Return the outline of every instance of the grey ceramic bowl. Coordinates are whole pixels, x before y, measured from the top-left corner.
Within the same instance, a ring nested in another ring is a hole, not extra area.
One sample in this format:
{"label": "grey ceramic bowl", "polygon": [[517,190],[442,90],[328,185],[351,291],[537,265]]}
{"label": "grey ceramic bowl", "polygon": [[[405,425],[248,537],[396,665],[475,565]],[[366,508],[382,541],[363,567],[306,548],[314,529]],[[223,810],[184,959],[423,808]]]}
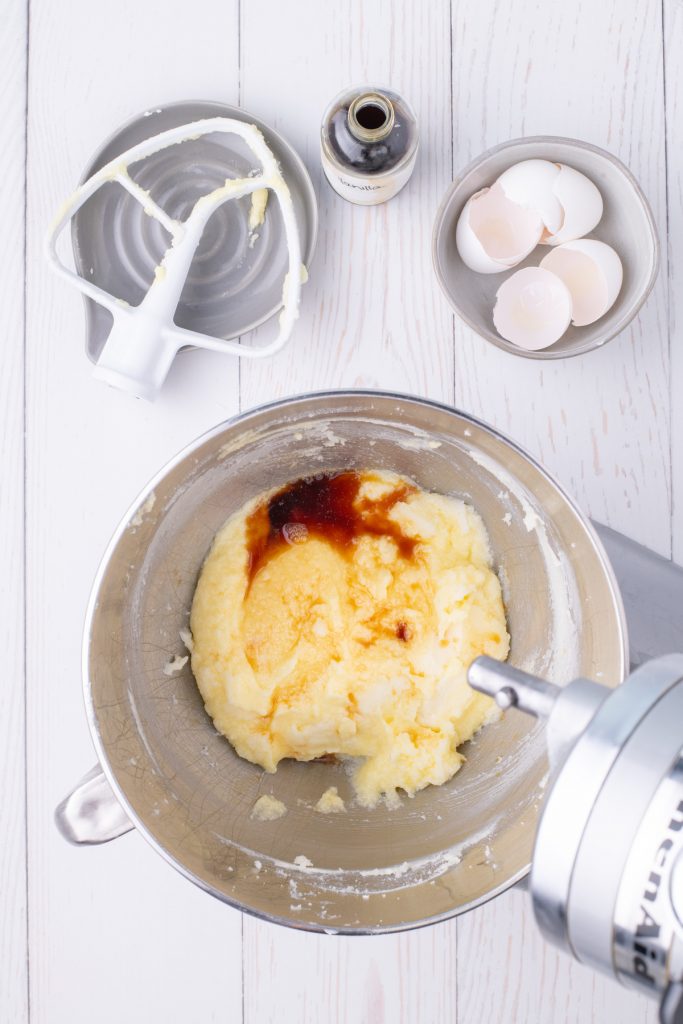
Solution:
{"label": "grey ceramic bowl", "polygon": [[[276,202],[270,199],[255,242],[250,237],[248,223],[250,204],[249,196],[225,204],[212,215],[192,261],[174,320],[179,326],[227,339],[237,338],[265,322],[281,308],[283,281],[288,268],[288,254],[281,216]],[[132,305],[139,304],[154,278],[155,269],[170,242],[162,227],[123,189],[113,184],[97,191],[72,219],[72,239],[75,263],[79,274]],[[157,133],[205,118],[221,116],[257,125],[278,160],[291,192],[300,235],[303,262],[309,268],[314,252],[318,225],[316,194],[303,162],[287,141],[259,118],[239,108],[210,101],[186,101],[150,109],[121,126],[99,149],[83,172],[82,182],[119,154]],[[258,162],[239,136],[213,134],[170,147],[130,166],[132,175],[173,218],[184,219],[198,198],[231,178],[246,177]],[[87,353],[96,362],[111,328],[110,313],[86,297]]]}
{"label": "grey ceramic bowl", "polygon": [[[433,263],[439,282],[452,308],[478,334],[503,350],[533,359],[557,359],[582,354],[603,345],[626,327],[636,315],[652,289],[659,268],[659,244],[652,214],[646,198],[632,174],[617,158],[599,148],[578,140],[555,137],[538,136],[508,141],[486,152],[462,171],[451,185],[438,211],[433,234]],[[514,272],[524,267],[537,266],[550,249],[540,245],[520,264],[499,274],[480,274],[468,269],[457,251],[455,238],[457,220],[467,200],[480,189],[491,184],[509,167],[523,160],[539,158],[567,164],[586,174],[599,188],[604,200],[604,211],[601,221],[589,236],[610,244],[621,257],[624,273],[620,294],[608,313],[591,325],[580,327],[571,326],[553,346],[539,351],[526,351],[502,338],[494,328],[492,316],[497,288]]]}

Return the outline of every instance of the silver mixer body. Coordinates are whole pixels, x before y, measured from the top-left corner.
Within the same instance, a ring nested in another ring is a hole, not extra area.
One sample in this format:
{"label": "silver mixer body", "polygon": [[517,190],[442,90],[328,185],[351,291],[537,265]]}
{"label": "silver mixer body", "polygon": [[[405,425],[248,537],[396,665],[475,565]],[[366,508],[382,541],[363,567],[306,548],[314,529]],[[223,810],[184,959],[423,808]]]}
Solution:
{"label": "silver mixer body", "polygon": [[469,671],[472,686],[495,697],[502,708],[513,707],[547,720],[547,744],[552,773],[537,833],[529,881],[536,921],[547,939],[583,962],[659,999],[661,1024],[683,1024],[683,654],[661,656],[642,665],[615,691],[581,678],[562,688],[486,658],[477,659]]}

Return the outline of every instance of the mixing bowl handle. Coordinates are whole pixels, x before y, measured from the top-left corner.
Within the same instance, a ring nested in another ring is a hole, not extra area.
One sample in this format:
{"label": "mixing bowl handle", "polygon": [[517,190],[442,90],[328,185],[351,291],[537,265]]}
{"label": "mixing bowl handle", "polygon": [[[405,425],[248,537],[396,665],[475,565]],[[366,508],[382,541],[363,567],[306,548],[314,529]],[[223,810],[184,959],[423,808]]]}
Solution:
{"label": "mixing bowl handle", "polygon": [[55,811],[55,822],[62,836],[72,843],[90,845],[103,843],[116,838],[132,830],[134,826],[125,813],[109,784],[100,766],[97,765],[86,774],[72,791],[58,806]]}

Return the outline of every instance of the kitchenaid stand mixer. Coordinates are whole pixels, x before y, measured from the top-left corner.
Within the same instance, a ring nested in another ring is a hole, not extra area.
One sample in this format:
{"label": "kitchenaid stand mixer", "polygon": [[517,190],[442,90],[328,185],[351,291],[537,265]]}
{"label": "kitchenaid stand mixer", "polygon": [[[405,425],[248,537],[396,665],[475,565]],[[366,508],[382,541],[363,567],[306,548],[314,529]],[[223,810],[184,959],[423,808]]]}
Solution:
{"label": "kitchenaid stand mixer", "polygon": [[494,697],[501,708],[515,708],[547,721],[546,736],[552,777],[537,832],[529,884],[536,920],[544,936],[580,961],[660,1000],[661,1024],[683,1023],[683,654],[661,654],[683,648],[683,570],[603,527],[598,530],[612,559],[622,590],[632,637],[632,667],[639,666],[615,691],[581,678],[562,688],[485,657],[475,660],[469,671],[471,686]]}

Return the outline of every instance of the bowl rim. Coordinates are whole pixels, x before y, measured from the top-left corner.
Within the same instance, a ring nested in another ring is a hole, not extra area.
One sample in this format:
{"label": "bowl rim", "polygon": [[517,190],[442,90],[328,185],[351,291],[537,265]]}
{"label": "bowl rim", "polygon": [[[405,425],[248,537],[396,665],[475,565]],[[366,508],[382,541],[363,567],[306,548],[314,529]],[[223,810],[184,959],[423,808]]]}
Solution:
{"label": "bowl rim", "polygon": [[[484,151],[466,165],[451,182],[437,209],[432,235],[432,266],[442,291],[452,310],[480,337],[502,350],[511,354],[534,360],[552,360],[574,358],[600,348],[619,334],[635,319],[651,293],[659,272],[661,259],[661,245],[650,205],[641,186],[629,168],[615,155],[600,147],[586,141],[563,136],[535,135],[515,138],[498,144]],[[629,311],[620,317],[601,339],[592,343],[587,347],[567,351],[553,350],[553,346],[542,350],[526,350],[505,340],[493,330],[475,323],[455,299],[446,279],[446,274],[438,253],[439,243],[444,230],[444,218],[454,193],[475,170],[487,159],[512,148],[542,143],[568,146],[592,153],[612,164],[622,175],[631,187],[644,213],[649,228],[650,244],[650,272],[642,293]]]}
{"label": "bowl rim", "polygon": [[189,868],[158,840],[151,829],[129,802],[110,764],[100,732],[90,682],[89,649],[100,588],[115,548],[128,528],[130,520],[167,475],[201,446],[227,430],[240,424],[246,430],[250,420],[268,412],[322,399],[349,399],[360,396],[385,399],[425,406],[455,415],[487,432],[522,455],[563,498],[584,528],[587,538],[602,566],[614,605],[621,648],[618,686],[624,680],[629,663],[629,649],[627,619],[617,578],[606,551],[592,523],[558,481],[526,450],[494,427],[452,405],[417,395],[398,392],[348,388],[305,392],[267,402],[238,413],[209,429],[187,444],[157,471],[128,507],[107,545],[97,568],[88,599],[82,636],[81,665],[83,695],[87,722],[99,764],[114,794],[135,828],[157,853],[184,877],[205,892],[234,908],[262,920],[299,930],[325,934],[358,935],[386,934],[412,930],[452,919],[488,902],[524,880],[530,874],[531,862],[478,898],[429,917],[389,925],[381,924],[362,927],[328,927],[308,921],[295,921],[290,918],[258,909],[220,891]]}
{"label": "bowl rim", "polygon": [[[106,149],[133,126],[146,119],[150,122],[150,137],[158,132],[154,130],[154,115],[187,107],[203,108],[194,120],[215,116],[230,118],[254,125],[261,131],[271,149],[273,139],[282,151],[286,152],[295,167],[303,202],[305,218],[305,228],[310,236],[309,243],[301,231],[302,260],[308,271],[315,256],[319,229],[319,211],[317,197],[310,174],[301,156],[292,144],[266,121],[242,107],[216,100],[198,99],[183,99],[165,103],[153,104],[119,124],[98,146],[88,159],[79,179],[81,186],[96,170]],[[282,301],[278,300],[277,304],[250,322],[225,336],[219,336],[218,340],[228,341],[241,337],[266,323],[275,316],[282,307]],[[85,342],[86,354],[91,363],[96,361],[91,345],[96,302],[83,294],[86,325]],[[78,263],[76,217],[71,218],[71,243],[75,261]],[[183,349],[196,350],[196,346],[186,345]]]}

